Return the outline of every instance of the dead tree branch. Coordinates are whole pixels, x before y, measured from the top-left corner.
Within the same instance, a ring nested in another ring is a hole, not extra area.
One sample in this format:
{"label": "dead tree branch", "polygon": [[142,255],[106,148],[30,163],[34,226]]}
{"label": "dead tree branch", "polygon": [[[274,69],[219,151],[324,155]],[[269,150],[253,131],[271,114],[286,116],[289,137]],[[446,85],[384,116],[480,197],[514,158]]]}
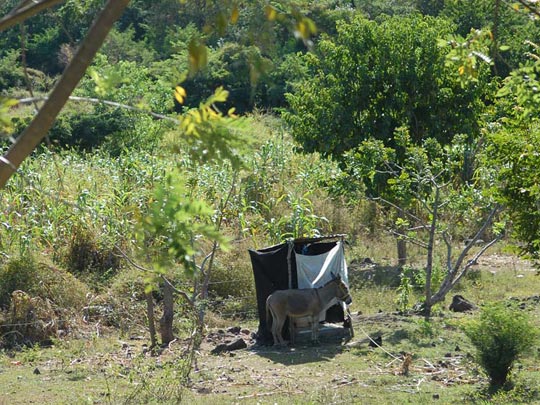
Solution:
{"label": "dead tree branch", "polygon": [[40,1],[37,0],[33,1],[29,1],[23,2],[13,10],[7,15],[0,20],[0,31],[4,31],[4,30],[13,26],[23,21],[45,9],[52,7],[57,4],[62,2],[65,0],[44,0]]}
{"label": "dead tree branch", "polygon": [[[80,102],[84,102],[96,104],[102,104],[114,107],[116,107],[132,111],[143,114],[147,114],[157,119],[170,121],[176,124],[180,124],[180,120],[166,115],[157,113],[147,110],[139,108],[129,105],[111,101],[94,98],[74,96],[68,96],[70,101]],[[46,96],[42,96],[40,97],[34,97],[19,99],[18,102],[20,104],[28,104],[37,102],[42,101],[46,101],[50,98]]]}
{"label": "dead tree branch", "polygon": [[[6,153],[0,160],[0,188],[4,187],[11,176],[15,172],[26,157],[30,154],[46,135],[71,94],[83,76],[116,20],[120,17],[130,0],[109,0],[104,7],[85,37],[74,57],[53,89],[49,98],[29,125],[21,134]],[[54,0],[44,0],[40,5],[52,5]]]}

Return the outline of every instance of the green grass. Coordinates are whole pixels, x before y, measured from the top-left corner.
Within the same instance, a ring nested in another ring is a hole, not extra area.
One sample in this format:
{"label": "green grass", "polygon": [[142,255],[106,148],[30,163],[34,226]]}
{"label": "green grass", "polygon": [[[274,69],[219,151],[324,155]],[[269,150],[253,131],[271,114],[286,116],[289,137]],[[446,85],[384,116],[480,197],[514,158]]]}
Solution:
{"label": "green grass", "polygon": [[[479,403],[493,401],[497,403],[519,403],[540,401],[538,390],[540,383],[539,354],[536,348],[518,363],[512,376],[517,388],[510,392],[502,392],[490,399],[487,393],[487,378],[474,360],[474,349],[459,327],[461,320],[474,315],[456,314],[440,308],[429,324],[418,316],[404,316],[388,311],[395,293],[375,287],[364,287],[353,292],[357,308],[364,309],[363,315],[354,315],[355,337],[349,346],[327,341],[318,346],[300,344],[293,348],[278,349],[273,347],[249,348],[229,354],[211,355],[212,344],[204,342],[197,364],[185,389],[181,387],[182,341],[176,342],[158,358],[143,354],[144,340],[120,339],[114,331],[104,338],[90,333],[86,339],[56,340],[51,348],[32,348],[17,352],[4,352],[0,358],[0,396],[5,403],[26,403],[30,397],[45,403],[153,403],[174,403],[181,399],[183,403],[207,404],[254,403],[268,404],[345,403],[380,404],[393,403],[430,404]],[[499,282],[494,281],[488,268],[481,270],[480,281],[468,281],[460,293],[474,301],[481,297],[484,302],[513,297],[528,298],[537,277],[534,272],[525,273],[523,278],[501,272]],[[530,313],[536,326],[540,326],[540,305],[526,300],[524,310]],[[382,349],[369,347],[367,336],[382,336]],[[254,329],[257,322],[228,321],[230,326],[238,324]],[[406,374],[403,365],[404,352],[413,355]],[[36,367],[41,374],[33,374]],[[384,312],[377,312],[381,305]]]}

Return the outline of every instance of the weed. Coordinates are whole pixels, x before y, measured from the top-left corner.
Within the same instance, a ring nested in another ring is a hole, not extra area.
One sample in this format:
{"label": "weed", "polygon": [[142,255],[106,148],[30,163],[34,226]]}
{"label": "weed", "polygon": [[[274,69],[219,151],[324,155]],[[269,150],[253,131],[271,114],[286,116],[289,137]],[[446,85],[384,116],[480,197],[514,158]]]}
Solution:
{"label": "weed", "polygon": [[413,335],[420,338],[424,338],[431,339],[438,335],[440,330],[437,324],[432,320],[419,319],[415,321],[417,326],[413,333]]}
{"label": "weed", "polygon": [[398,293],[398,297],[396,301],[398,305],[398,309],[402,312],[406,312],[410,307],[412,291],[412,286],[409,279],[406,275],[402,274],[400,286],[399,286],[397,291]]}
{"label": "weed", "polygon": [[483,367],[490,379],[490,386],[495,392],[504,386],[516,360],[531,347],[537,338],[538,333],[532,325],[527,315],[515,308],[511,308],[499,303],[485,306],[477,319],[464,323],[464,332],[470,339],[477,350],[478,363]]}

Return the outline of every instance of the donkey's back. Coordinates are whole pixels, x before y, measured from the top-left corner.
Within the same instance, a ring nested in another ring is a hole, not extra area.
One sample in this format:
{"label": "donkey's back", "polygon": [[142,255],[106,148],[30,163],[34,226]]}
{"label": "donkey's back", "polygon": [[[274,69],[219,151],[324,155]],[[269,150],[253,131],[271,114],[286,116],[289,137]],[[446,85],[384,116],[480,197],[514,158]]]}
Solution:
{"label": "donkey's back", "polygon": [[267,300],[267,308],[269,308],[273,316],[286,317],[286,316],[297,317],[301,317],[318,314],[322,311],[320,299],[319,300],[314,289],[292,289],[290,290],[279,290],[270,295]]}

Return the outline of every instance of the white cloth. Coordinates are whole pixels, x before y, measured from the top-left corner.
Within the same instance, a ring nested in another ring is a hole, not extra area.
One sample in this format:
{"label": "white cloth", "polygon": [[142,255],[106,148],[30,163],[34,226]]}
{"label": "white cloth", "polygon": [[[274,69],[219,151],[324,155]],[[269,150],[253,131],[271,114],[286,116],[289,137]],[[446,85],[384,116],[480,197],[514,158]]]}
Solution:
{"label": "white cloth", "polygon": [[[348,274],[343,245],[341,242],[337,242],[335,247],[323,254],[309,256],[295,253],[298,281],[298,289],[314,288],[318,288],[323,286],[327,283],[331,281],[333,277],[340,275],[345,284],[349,287],[348,280]],[[334,298],[321,312],[319,316],[319,321],[324,321],[326,317],[326,309],[339,302]],[[346,305],[343,301],[341,304],[345,313]]]}
{"label": "white cloth", "polygon": [[332,280],[332,274],[337,277],[339,274],[348,287],[348,279],[347,266],[345,261],[343,245],[341,242],[337,242],[335,247],[323,254],[311,256],[295,253],[298,281],[298,288],[300,289],[321,287]]}

